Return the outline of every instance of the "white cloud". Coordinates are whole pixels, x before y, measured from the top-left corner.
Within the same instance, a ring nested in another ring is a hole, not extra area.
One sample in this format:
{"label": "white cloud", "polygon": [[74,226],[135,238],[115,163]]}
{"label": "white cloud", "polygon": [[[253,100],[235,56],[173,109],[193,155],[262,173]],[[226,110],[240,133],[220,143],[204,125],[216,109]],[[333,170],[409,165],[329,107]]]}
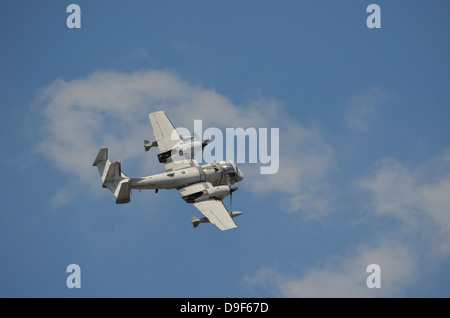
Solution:
{"label": "white cloud", "polygon": [[153,60],[150,55],[145,49],[140,48],[138,49],[137,49],[132,53],[131,58],[140,61],[145,61],[149,63],[153,63]]}
{"label": "white cloud", "polygon": [[391,217],[401,220],[403,235],[419,236],[429,244],[429,251],[428,256],[443,257],[450,257],[450,248],[448,244],[450,240],[450,162],[447,154],[440,157],[432,159],[429,163],[413,168],[392,159],[383,159],[377,164],[377,168],[370,177],[361,180],[360,186],[370,192],[371,200],[367,210],[377,216]]}
{"label": "white cloud", "polygon": [[[143,140],[152,138],[152,132],[147,113],[164,109],[176,125],[192,130],[194,119],[203,119],[203,130],[209,127],[218,127],[222,129],[230,127],[280,128],[280,171],[273,175],[259,175],[259,166],[251,165],[244,165],[246,187],[256,193],[266,194],[270,192],[286,193],[290,198],[290,210],[307,209],[323,209],[327,201],[322,197],[323,204],[313,205],[322,181],[324,174],[332,163],[333,152],[314,127],[307,127],[290,118],[279,100],[259,95],[242,105],[236,105],[228,98],[211,89],[190,85],[173,72],[149,70],[134,73],[104,72],[97,72],[85,78],[69,81],[59,79],[43,90],[38,102],[42,107],[43,123],[39,130],[40,136],[35,148],[60,170],[74,177],[72,182],[98,189],[98,174],[91,165],[99,147],[109,147],[111,160],[122,160],[124,172],[131,176],[135,173],[151,174],[163,170],[156,159],[143,151]],[[70,199],[69,190],[58,194],[53,200],[54,206],[59,206]]]}
{"label": "white cloud", "polygon": [[[427,280],[441,260],[450,257],[450,182],[450,157],[447,152],[440,156],[432,159],[425,163],[414,167],[390,158],[380,160],[368,176],[358,181],[358,186],[368,193],[368,200],[365,206],[365,212],[372,225],[379,225],[375,237],[379,242],[376,246],[361,245],[348,255],[341,256],[339,261],[327,262],[323,265],[312,267],[304,273],[286,274],[274,268],[266,267],[260,269],[252,276],[245,277],[249,286],[267,289],[282,297],[401,297],[420,280]],[[378,264],[381,268],[381,289],[368,289],[365,282],[369,274],[364,271],[369,264]],[[333,256],[327,259],[337,258]]]}
{"label": "white cloud", "polygon": [[173,43],[175,44],[173,45],[177,50],[182,51],[190,51],[198,49],[199,45],[195,43],[182,41],[178,41],[180,42]]}
{"label": "white cloud", "polygon": [[[395,241],[383,241],[376,247],[360,246],[354,252],[339,261],[310,269],[301,277],[283,274],[273,268],[263,268],[256,272],[254,276],[245,278],[249,286],[268,289],[282,297],[386,297],[401,296],[403,288],[414,284],[417,271],[416,260],[411,251]],[[367,278],[371,273],[366,273],[367,265],[376,264],[381,267],[381,288],[368,288],[366,282]]]}
{"label": "white cloud", "polygon": [[263,193],[272,192],[286,193],[290,194],[287,207],[288,212],[300,211],[302,216],[319,220],[329,211],[330,201],[332,197],[331,191],[325,179],[327,174],[334,166],[334,153],[332,149],[323,139],[319,131],[314,127],[305,127],[289,119],[285,118],[283,120],[284,127],[283,132],[280,136],[280,167],[278,173],[272,176],[268,176],[268,183],[262,183],[257,179],[251,180],[256,191]]}
{"label": "white cloud", "polygon": [[[245,165],[243,169],[246,176],[242,188],[252,191],[257,195],[280,194],[286,199],[288,211],[296,211],[308,217],[320,217],[330,209],[333,193],[326,181],[327,174],[334,165],[334,151],[315,126],[306,126],[291,118],[279,100],[259,95],[239,106],[228,98],[211,89],[191,85],[172,72],[149,70],[135,73],[97,72],[85,78],[71,81],[58,80],[43,90],[39,97],[42,121],[38,131],[39,139],[34,147],[60,170],[71,176],[67,186],[54,195],[50,203],[56,209],[80,194],[98,193],[102,191],[97,170],[91,166],[99,147],[109,147],[111,160],[122,160],[124,171],[131,176],[160,172],[164,168],[157,162],[155,152],[149,154],[143,151],[142,141],[153,137],[147,113],[163,109],[168,113],[175,125],[192,129],[194,119],[203,119],[203,129],[210,127],[253,127],[280,128],[280,169],[275,175],[259,175],[259,165]],[[403,242],[414,235],[424,237],[431,257],[441,258],[450,255],[448,244],[450,240],[450,202],[448,194],[450,190],[450,155],[447,154],[429,164],[414,168],[393,159],[381,160],[372,174],[358,182],[359,187],[366,190],[370,197],[366,212],[376,218],[392,217],[400,221],[400,232],[390,233],[375,247],[361,246],[335,264],[330,264],[311,269],[302,275],[287,275],[270,268],[263,268],[247,280],[250,285],[275,287],[279,295],[290,297],[305,296],[363,296],[397,296],[414,281],[413,276],[417,273],[415,251]],[[364,283],[367,276],[365,269],[371,263],[378,263],[382,269],[382,290],[369,290]],[[363,130],[368,114],[356,110],[347,115],[363,122],[352,127]]]}
{"label": "white cloud", "polygon": [[372,130],[370,126],[371,118],[375,115],[376,111],[383,103],[391,98],[391,95],[384,91],[378,88],[374,88],[362,93],[353,95],[349,100],[347,112],[345,116],[346,121],[348,126],[352,129],[358,131],[370,131]]}

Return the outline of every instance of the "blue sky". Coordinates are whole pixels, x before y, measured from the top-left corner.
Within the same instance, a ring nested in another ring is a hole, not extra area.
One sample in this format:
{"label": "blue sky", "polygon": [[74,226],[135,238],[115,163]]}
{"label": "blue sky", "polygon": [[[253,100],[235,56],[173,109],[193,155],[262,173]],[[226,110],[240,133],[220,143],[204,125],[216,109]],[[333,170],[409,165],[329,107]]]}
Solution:
{"label": "blue sky", "polygon": [[[448,270],[450,263],[450,89],[450,6],[448,1],[142,1],[79,1],[73,2],[81,6],[81,29],[67,29],[66,22],[68,1],[24,1],[3,3],[0,15],[0,58],[2,201],[0,220],[0,297],[450,297]],[[142,141],[153,137],[147,113],[164,109],[176,125],[192,129],[194,119],[202,119],[205,127],[280,128],[280,170],[274,175],[259,175],[259,164],[241,165],[246,177],[233,197],[233,208],[245,212],[237,219],[238,229],[224,232],[206,223],[193,230],[190,217],[199,213],[180,198],[178,191],[134,191],[130,205],[115,205],[111,192],[101,188],[97,170],[91,166],[99,147],[108,146],[111,160],[121,160],[123,171],[131,176],[141,176],[164,171],[154,151],[143,152]],[[367,265],[380,264],[382,285],[379,290],[366,287]],[[381,7],[381,29],[368,29],[366,7],[373,2]],[[81,289],[68,289],[66,267],[75,263],[81,267]]]}

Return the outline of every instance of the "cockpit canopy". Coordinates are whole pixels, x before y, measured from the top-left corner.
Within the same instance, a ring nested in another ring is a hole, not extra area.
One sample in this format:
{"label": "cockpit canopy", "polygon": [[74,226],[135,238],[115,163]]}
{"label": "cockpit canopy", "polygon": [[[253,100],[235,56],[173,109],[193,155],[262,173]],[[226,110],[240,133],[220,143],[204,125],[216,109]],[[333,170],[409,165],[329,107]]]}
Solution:
{"label": "cockpit canopy", "polygon": [[243,174],[238,168],[235,163],[228,161],[222,161],[218,163],[217,163],[224,175],[228,175],[226,176],[235,182],[240,182],[243,178]]}
{"label": "cockpit canopy", "polygon": [[232,173],[236,173],[235,169],[235,165],[232,162],[228,161],[222,161],[218,163],[219,167],[221,168],[222,172],[227,174]]}

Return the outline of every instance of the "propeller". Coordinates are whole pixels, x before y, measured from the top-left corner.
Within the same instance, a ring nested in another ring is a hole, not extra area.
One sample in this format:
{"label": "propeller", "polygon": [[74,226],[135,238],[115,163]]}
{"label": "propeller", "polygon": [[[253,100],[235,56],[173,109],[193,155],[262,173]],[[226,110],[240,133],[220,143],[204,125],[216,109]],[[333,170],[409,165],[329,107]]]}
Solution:
{"label": "propeller", "polygon": [[231,187],[230,185],[230,208],[232,211],[232,193],[237,190],[238,190],[238,187]]}
{"label": "propeller", "polygon": [[237,189],[238,191],[238,187],[233,187],[231,186],[229,174],[225,174],[225,176],[226,182],[230,189],[230,209],[232,209],[232,193],[236,191]]}
{"label": "propeller", "polygon": [[[201,145],[202,147],[202,151],[203,151],[205,147],[211,140],[211,138],[208,138],[204,140],[203,141]],[[201,142],[201,140],[195,132],[194,131],[193,138],[194,138],[199,141]]]}
{"label": "propeller", "polygon": [[204,140],[202,144],[202,152],[204,149],[208,144],[211,140],[211,138],[208,138]]}

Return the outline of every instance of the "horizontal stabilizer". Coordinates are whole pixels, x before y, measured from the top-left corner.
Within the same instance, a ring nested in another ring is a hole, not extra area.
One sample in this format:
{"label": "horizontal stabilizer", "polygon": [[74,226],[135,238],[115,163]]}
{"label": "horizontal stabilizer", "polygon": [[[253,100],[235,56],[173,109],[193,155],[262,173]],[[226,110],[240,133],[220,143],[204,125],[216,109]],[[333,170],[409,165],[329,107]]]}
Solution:
{"label": "horizontal stabilizer", "polygon": [[131,194],[131,189],[130,180],[121,170],[121,166],[120,162],[111,162],[108,158],[108,148],[102,148],[97,155],[96,159],[94,161],[93,166],[97,166],[99,172],[101,177],[102,183],[102,187],[107,188],[116,196],[116,203],[119,204],[126,203],[130,202]]}
{"label": "horizontal stabilizer", "polygon": [[130,181],[129,179],[127,180],[122,180],[119,184],[114,194],[115,194],[117,198],[116,200],[116,204],[120,204],[129,203],[131,199],[131,190]]}

